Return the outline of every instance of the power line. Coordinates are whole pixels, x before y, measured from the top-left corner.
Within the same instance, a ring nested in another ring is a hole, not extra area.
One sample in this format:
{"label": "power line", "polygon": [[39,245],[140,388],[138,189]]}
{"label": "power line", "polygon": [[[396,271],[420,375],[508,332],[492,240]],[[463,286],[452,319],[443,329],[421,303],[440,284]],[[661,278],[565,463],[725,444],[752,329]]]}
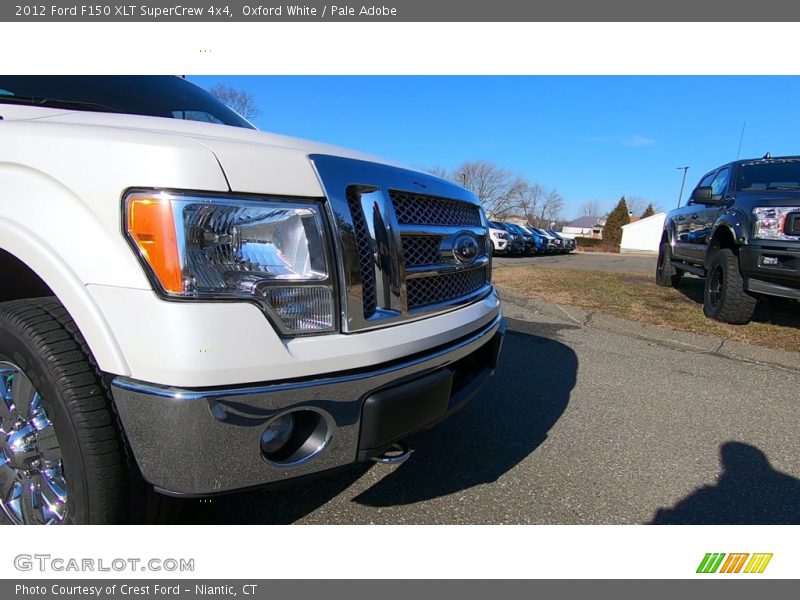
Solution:
{"label": "power line", "polygon": [[742,143],[745,130],[746,122],[746,120],[743,124],[741,132],[740,137],[739,143],[737,151],[736,160],[739,160]]}
{"label": "power line", "polygon": [[690,167],[688,166],[681,167],[677,167],[678,170],[683,170],[683,174],[682,181],[680,189],[678,203],[677,207],[680,208],[685,181],[687,172]]}

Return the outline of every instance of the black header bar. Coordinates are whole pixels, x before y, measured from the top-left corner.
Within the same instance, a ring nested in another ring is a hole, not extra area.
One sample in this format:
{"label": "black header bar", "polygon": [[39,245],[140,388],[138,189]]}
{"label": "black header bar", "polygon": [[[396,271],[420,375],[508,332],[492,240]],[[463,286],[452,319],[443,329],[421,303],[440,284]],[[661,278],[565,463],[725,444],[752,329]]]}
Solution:
{"label": "black header bar", "polygon": [[673,0],[668,3],[638,0],[564,0],[545,2],[510,0],[389,0],[372,3],[318,0],[307,0],[297,3],[262,0],[191,0],[109,1],[47,0],[43,1],[11,0],[0,3],[0,22],[317,22],[649,22],[775,22],[800,21],[800,3],[789,3],[782,0],[762,0],[756,3],[724,0]]}

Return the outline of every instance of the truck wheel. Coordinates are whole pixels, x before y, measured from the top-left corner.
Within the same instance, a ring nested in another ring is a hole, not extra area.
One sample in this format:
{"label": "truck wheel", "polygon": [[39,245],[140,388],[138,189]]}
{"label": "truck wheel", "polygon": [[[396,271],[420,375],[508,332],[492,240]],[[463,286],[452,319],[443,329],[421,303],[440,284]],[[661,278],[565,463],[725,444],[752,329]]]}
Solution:
{"label": "truck wheel", "polygon": [[82,336],[64,308],[52,297],[0,303],[0,469],[0,518],[15,524],[98,524],[119,522],[122,515],[126,471],[121,439],[116,428],[106,387]]}
{"label": "truck wheel", "polygon": [[656,284],[663,287],[678,287],[683,273],[675,268],[671,263],[672,256],[671,249],[671,245],[667,242],[663,242],[660,247],[657,264],[656,275]]}
{"label": "truck wheel", "polygon": [[723,248],[714,253],[711,258],[705,283],[704,298],[704,313],[707,317],[724,322],[734,324],[745,324],[749,322],[757,305],[757,300],[746,292],[744,288],[744,280],[739,269],[738,258],[731,249]]}

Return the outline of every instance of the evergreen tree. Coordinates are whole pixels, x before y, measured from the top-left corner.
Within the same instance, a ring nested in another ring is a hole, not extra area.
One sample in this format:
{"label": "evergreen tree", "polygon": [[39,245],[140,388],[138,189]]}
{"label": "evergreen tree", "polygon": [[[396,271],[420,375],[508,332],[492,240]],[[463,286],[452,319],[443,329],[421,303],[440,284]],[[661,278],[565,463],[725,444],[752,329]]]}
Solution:
{"label": "evergreen tree", "polygon": [[643,218],[649,217],[654,215],[655,214],[655,210],[652,203],[649,203],[647,207],[641,216]]}
{"label": "evergreen tree", "polygon": [[630,218],[625,197],[623,196],[615,207],[608,216],[606,223],[603,230],[603,240],[617,246],[620,244],[622,235],[622,226],[630,223]]}

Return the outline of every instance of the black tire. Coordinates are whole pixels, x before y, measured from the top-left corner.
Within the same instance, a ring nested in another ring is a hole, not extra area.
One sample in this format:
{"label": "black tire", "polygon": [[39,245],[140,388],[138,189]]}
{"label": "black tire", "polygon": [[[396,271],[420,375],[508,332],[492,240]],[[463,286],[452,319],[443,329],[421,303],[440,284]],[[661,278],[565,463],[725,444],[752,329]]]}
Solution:
{"label": "black tire", "polygon": [[757,299],[746,292],[742,275],[739,268],[738,256],[730,249],[724,248],[716,251],[710,258],[704,289],[704,313],[707,317],[720,321],[732,324],[746,324],[751,320],[757,304]]}
{"label": "black tire", "polygon": [[[38,298],[0,303],[0,363],[17,365],[39,394],[60,450],[67,493],[66,514],[60,524],[169,523],[176,519],[182,507],[182,501],[157,494],[142,478],[122,433],[105,380],[76,324],[56,298]],[[14,522],[4,510],[0,510],[0,522]],[[6,437],[0,431],[0,441]]]}
{"label": "black tire", "polygon": [[[57,523],[97,524],[118,523],[122,518],[126,467],[121,441],[110,406],[108,391],[82,336],[64,308],[53,298],[40,298],[0,303],[0,359],[14,374],[13,365],[19,369],[8,381],[28,379],[37,393],[57,442],[53,460],[60,460],[67,493],[64,511]],[[35,437],[43,455],[47,451],[38,431]],[[9,513],[3,512],[3,517],[11,521]]]}
{"label": "black tire", "polygon": [[682,278],[683,272],[676,269],[671,263],[672,257],[671,246],[668,242],[664,242],[660,245],[656,271],[656,284],[663,287],[678,287]]}

